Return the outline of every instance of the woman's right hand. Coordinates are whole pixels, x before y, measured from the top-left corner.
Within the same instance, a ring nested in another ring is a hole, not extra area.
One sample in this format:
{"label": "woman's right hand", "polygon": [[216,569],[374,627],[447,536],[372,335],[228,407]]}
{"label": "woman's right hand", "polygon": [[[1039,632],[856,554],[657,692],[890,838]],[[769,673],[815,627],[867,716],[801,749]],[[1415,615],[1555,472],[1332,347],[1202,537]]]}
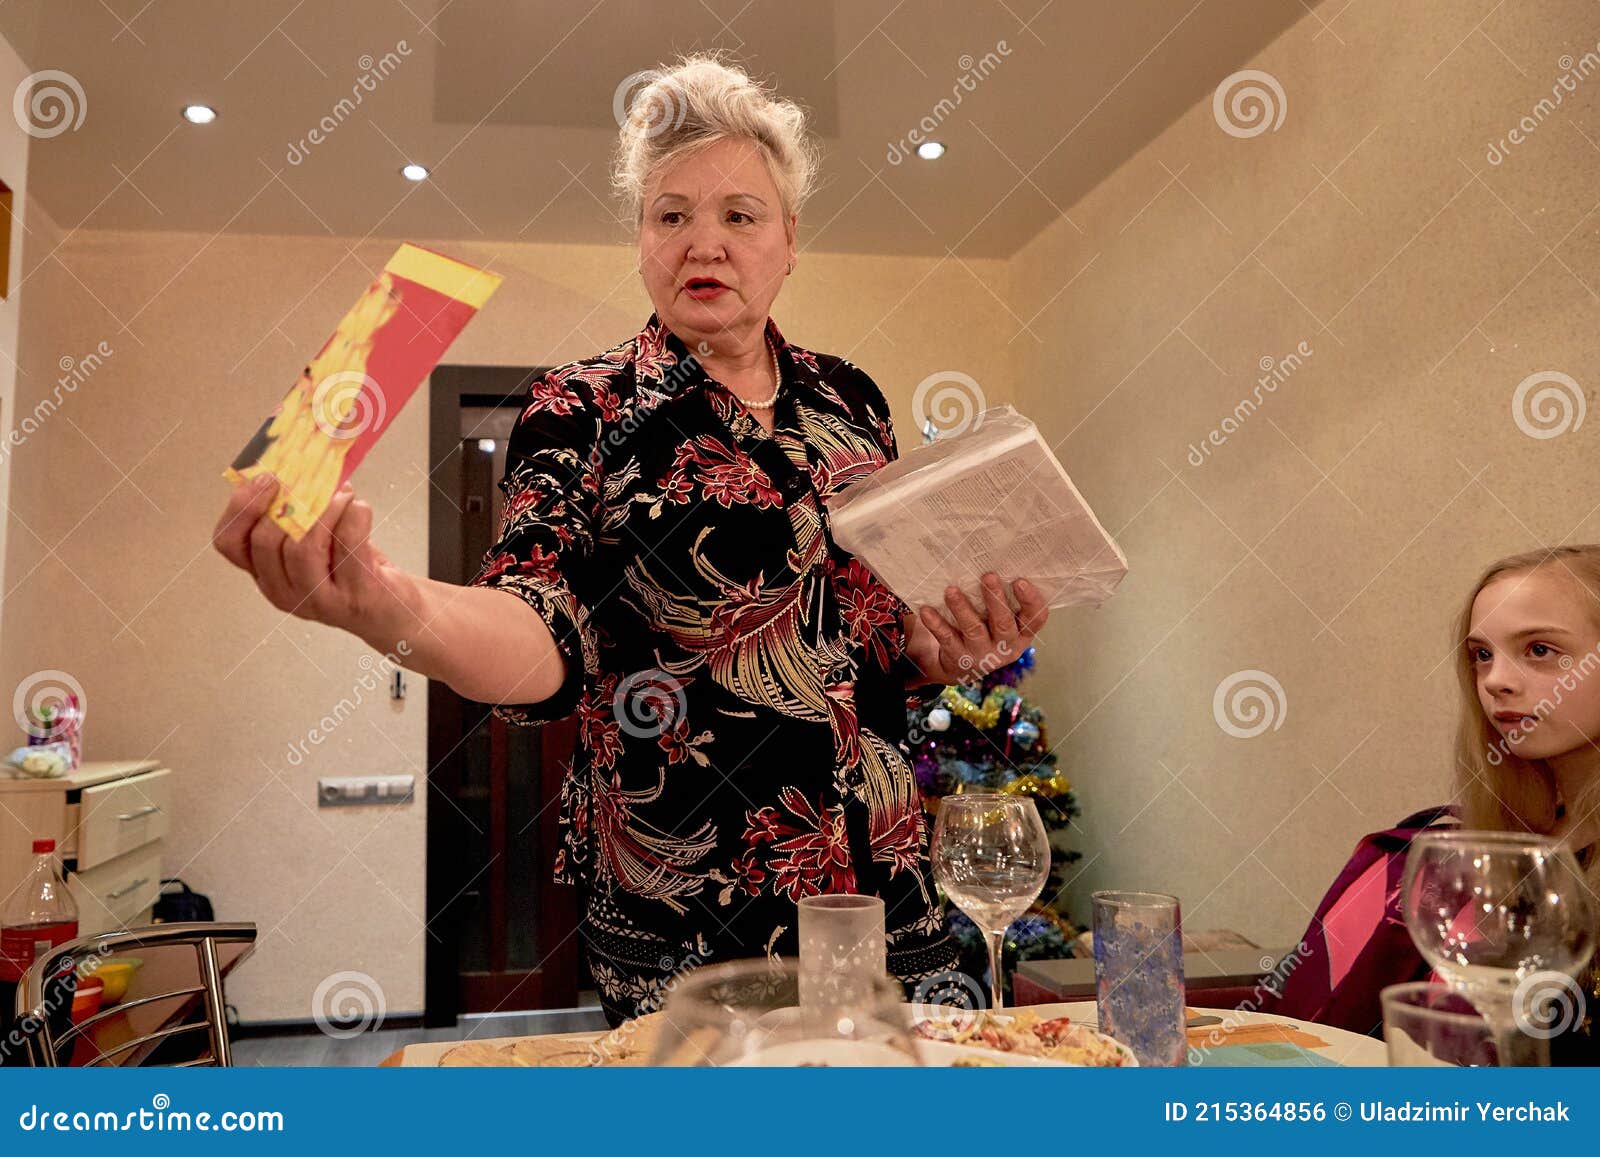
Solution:
{"label": "woman's right hand", "polygon": [[395,566],[371,544],[372,507],[357,498],[348,482],[339,490],[317,524],[297,543],[267,515],[280,490],[276,478],[263,474],[236,486],[213,534],[213,545],[226,559],[250,574],[266,599],[280,611],[349,631],[382,648],[383,641],[408,635],[416,599],[416,583],[410,575]]}

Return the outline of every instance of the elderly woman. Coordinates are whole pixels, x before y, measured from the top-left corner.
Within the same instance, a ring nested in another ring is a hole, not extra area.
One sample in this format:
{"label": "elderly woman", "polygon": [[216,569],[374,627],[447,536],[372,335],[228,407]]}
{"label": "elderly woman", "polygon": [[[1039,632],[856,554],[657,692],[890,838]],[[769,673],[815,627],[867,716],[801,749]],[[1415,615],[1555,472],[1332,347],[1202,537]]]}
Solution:
{"label": "elderly woman", "polygon": [[875,894],[885,899],[889,969],[910,986],[952,968],[956,960],[927,867],[927,827],[904,749],[907,696],[1005,664],[1027,647],[1048,614],[1035,589],[1015,582],[1016,614],[998,576],[988,575],[983,609],[951,587],[944,607],[911,610],[832,539],[825,502],[897,456],[889,409],[873,379],[847,360],[789,344],[768,314],[797,260],[796,223],[816,170],[802,112],[713,58],[689,57],[639,91],[622,131],[614,176],[637,228],[638,268],[655,311],[637,336],[534,381],[510,441],[501,536],[466,589],[401,572],[369,540],[373,512],[345,488],[315,531],[296,545],[264,515],[274,487],[239,488],[217,528],[216,544],[280,609],[346,629],[386,653],[407,641],[407,666],[525,725],[578,714],[579,744],[560,797],[563,840],[553,870],[581,891],[581,937],[609,1020],[648,1010],[683,963],[796,952],[797,900],[831,891]]}

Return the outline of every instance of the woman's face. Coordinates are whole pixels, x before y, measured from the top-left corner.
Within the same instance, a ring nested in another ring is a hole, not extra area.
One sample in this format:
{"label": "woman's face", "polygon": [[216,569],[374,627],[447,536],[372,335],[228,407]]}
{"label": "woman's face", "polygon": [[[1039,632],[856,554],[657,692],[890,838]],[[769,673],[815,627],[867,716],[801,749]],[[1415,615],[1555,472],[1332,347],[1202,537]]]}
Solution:
{"label": "woman's face", "polygon": [[639,239],[640,270],[657,316],[691,348],[705,341],[715,352],[730,353],[744,348],[761,333],[794,254],[794,219],[784,220],[779,195],[755,142],[724,139],[662,171],[646,189]]}
{"label": "woman's face", "polygon": [[1591,750],[1591,740],[1600,743],[1600,610],[1581,584],[1557,564],[1497,577],[1484,587],[1473,602],[1471,632],[1465,646],[1475,671],[1479,703],[1510,752],[1525,759],[1551,759],[1576,750]]}

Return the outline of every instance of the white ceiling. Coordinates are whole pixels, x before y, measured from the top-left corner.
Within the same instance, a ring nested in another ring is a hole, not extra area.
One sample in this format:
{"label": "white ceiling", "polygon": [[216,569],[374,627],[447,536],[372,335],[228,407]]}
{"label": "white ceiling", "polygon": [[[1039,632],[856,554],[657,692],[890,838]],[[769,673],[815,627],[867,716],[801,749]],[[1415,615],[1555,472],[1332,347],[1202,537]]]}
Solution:
{"label": "white ceiling", "polygon": [[[962,0],[342,0],[8,0],[0,10],[0,28],[32,70],[60,69],[78,80],[87,102],[81,127],[33,142],[29,189],[64,227],[613,242],[624,238],[608,189],[607,158],[615,138],[614,95],[625,77],[689,49],[723,48],[812,110],[825,148],[824,183],[802,217],[803,245],[833,251],[1007,256],[1307,11],[1301,0]],[[949,152],[941,161],[888,163],[888,147],[955,91],[965,64],[991,53],[998,62],[938,127]],[[390,52],[397,64],[304,160],[291,165],[288,154]],[[190,101],[213,104],[221,115],[210,127],[188,126],[177,114]],[[397,174],[406,159],[432,167],[430,181],[412,185]]]}

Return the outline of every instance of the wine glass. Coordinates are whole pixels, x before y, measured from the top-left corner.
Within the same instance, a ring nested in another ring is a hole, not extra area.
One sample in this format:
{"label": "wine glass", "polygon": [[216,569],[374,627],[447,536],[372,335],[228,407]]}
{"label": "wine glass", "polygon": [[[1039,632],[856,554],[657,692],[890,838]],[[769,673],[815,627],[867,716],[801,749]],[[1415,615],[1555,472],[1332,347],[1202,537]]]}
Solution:
{"label": "wine glass", "polygon": [[988,793],[965,793],[941,798],[930,851],[934,879],[950,898],[986,935],[990,961],[992,1010],[1001,1008],[1002,977],[1001,966],[1004,933],[1011,922],[1026,912],[1047,881],[1051,860],[1048,834],[1032,798]]}
{"label": "wine glass", "polygon": [[1549,1063],[1545,1042],[1556,1033],[1544,1030],[1540,1013],[1530,1015],[1530,995],[1553,977],[1564,985],[1587,963],[1595,948],[1596,917],[1588,886],[1571,852],[1555,840],[1533,834],[1454,830],[1422,833],[1414,839],[1407,857],[1402,890],[1402,908],[1408,929],[1421,954],[1447,984],[1467,998],[1493,1027],[1501,1065]]}
{"label": "wine glass", "polygon": [[841,974],[803,1006],[800,1001],[800,969],[796,963],[764,959],[749,959],[700,967],[673,982],[652,1053],[652,1064],[668,1066],[855,1067],[915,1066],[921,1063],[911,1035],[912,1007],[905,1003],[903,986],[886,975]]}

